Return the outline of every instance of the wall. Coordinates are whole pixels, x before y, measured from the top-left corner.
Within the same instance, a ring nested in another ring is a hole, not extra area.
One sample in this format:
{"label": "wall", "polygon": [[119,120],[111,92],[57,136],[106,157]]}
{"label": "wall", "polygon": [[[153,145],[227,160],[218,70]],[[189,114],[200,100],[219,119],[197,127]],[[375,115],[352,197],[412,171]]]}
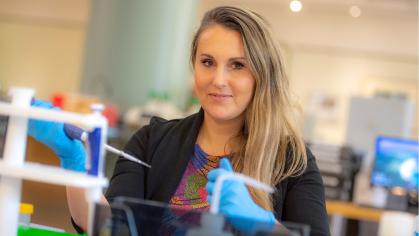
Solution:
{"label": "wall", "polygon": [[[290,66],[288,68],[292,83],[292,87],[299,99],[302,105],[307,113],[316,114],[316,110],[310,110],[310,99],[319,94],[330,96],[336,100],[336,113],[334,117],[324,119],[318,118],[312,136],[317,141],[321,141],[331,143],[344,143],[345,139],[347,118],[349,109],[349,100],[351,96],[373,96],[375,92],[383,91],[406,94],[409,99],[417,104],[417,82],[416,78],[417,70],[417,64],[413,61],[406,61],[394,59],[390,60],[386,57],[375,57],[369,54],[355,53],[347,53],[344,51],[323,50],[304,48],[293,48],[288,58]],[[417,119],[412,125],[412,137],[416,137],[417,133]]]}
{"label": "wall", "polygon": [[71,92],[77,92],[79,87],[81,66],[84,46],[86,27],[86,21],[89,9],[89,1],[58,1],[46,0],[40,1],[0,0],[0,88],[5,91],[11,86],[18,86],[31,87],[35,89],[39,98],[48,98],[54,91]]}

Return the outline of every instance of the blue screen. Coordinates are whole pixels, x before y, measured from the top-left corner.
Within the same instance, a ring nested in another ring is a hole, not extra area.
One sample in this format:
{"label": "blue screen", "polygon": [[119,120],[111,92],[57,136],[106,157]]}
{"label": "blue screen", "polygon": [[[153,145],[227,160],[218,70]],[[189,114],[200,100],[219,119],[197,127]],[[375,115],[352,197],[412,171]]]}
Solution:
{"label": "blue screen", "polygon": [[419,157],[418,153],[419,149],[419,141],[385,137],[380,137],[376,139],[375,154],[375,162],[371,177],[371,181],[373,185],[392,188],[393,187],[400,187],[410,191],[418,190],[419,182]]}

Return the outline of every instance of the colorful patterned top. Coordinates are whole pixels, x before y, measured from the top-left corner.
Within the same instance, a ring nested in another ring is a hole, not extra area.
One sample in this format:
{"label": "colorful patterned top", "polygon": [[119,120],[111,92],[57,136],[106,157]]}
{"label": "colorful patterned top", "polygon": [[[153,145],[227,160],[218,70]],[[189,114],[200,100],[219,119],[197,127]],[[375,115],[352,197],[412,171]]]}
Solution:
{"label": "colorful patterned top", "polygon": [[220,156],[212,156],[205,153],[198,144],[195,144],[194,153],[187,166],[182,178],[176,191],[170,201],[170,205],[184,209],[188,210],[193,209],[201,212],[205,212],[209,210],[209,204],[207,200],[208,193],[205,188],[207,182],[207,178],[208,172],[215,168],[219,167]]}

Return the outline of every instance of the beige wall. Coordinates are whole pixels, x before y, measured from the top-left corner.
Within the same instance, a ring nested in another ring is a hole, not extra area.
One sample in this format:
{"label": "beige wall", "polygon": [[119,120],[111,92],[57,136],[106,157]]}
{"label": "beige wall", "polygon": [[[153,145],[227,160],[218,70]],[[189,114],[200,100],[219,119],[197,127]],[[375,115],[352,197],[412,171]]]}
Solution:
{"label": "beige wall", "polygon": [[[389,60],[389,57],[385,55],[364,54],[360,52],[353,51],[350,53],[343,51],[324,50],[305,48],[294,48],[287,50],[288,72],[291,79],[291,85],[294,92],[297,96],[306,113],[312,113],[316,114],[316,110],[312,111],[310,105],[310,100],[316,94],[323,94],[335,98],[337,102],[337,112],[335,117],[331,119],[316,119],[316,125],[313,131],[313,136],[316,141],[320,141],[339,144],[345,141],[347,119],[349,110],[349,100],[351,96],[372,96],[378,91],[384,91],[394,93],[405,93],[410,101],[417,103],[417,66],[415,60],[405,60],[402,58],[394,58]],[[417,119],[412,125],[412,137],[417,135]]]}
{"label": "beige wall", "polygon": [[88,11],[89,1],[20,1],[0,0],[0,88],[5,91],[11,86],[21,86],[34,88],[38,98],[47,98],[55,91],[71,92],[77,92],[79,87],[85,36],[86,22]]}
{"label": "beige wall", "polygon": [[52,92],[57,91],[76,92],[78,88],[80,80],[80,72],[82,52],[84,37],[84,30],[75,28],[59,28],[51,26],[26,24],[11,22],[0,22],[0,80],[2,88],[6,89],[12,86],[19,86],[30,87],[36,89],[36,96],[40,98],[48,98]]}

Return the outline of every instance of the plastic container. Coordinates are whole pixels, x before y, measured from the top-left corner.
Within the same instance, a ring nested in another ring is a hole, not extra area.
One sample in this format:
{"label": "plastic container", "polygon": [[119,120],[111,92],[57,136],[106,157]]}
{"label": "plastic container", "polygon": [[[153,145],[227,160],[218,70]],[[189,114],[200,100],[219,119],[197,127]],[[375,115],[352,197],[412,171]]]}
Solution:
{"label": "plastic container", "polygon": [[22,203],[20,204],[19,213],[19,219],[18,236],[74,236],[79,234],[72,234],[61,232],[57,232],[45,229],[35,228],[31,226],[31,216],[34,212],[34,208],[32,204]]}
{"label": "plastic container", "polygon": [[22,203],[21,203],[19,207],[19,217],[18,221],[20,226],[24,227],[28,227],[30,226],[31,218],[32,213],[33,215],[34,208],[32,204]]}

